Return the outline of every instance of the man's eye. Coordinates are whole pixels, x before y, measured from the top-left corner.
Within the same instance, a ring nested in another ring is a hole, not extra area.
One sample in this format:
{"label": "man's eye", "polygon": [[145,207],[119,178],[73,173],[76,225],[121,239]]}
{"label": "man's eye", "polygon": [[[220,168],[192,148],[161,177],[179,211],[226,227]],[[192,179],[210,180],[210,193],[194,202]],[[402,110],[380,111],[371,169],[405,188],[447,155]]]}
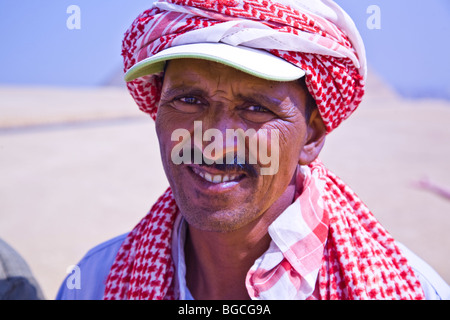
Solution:
{"label": "man's eye", "polygon": [[276,118],[276,116],[271,110],[266,108],[259,105],[251,105],[247,107],[246,106],[241,115],[246,120],[257,123],[262,123],[270,121]]}
{"label": "man's eye", "polygon": [[181,97],[183,98],[179,98],[178,100],[183,103],[194,105],[196,104],[200,104],[200,102],[197,98],[193,97]]}
{"label": "man's eye", "polygon": [[196,113],[202,110],[204,106],[204,104],[201,99],[195,98],[197,97],[187,96],[181,96],[183,97],[176,98],[172,101],[171,106],[181,112],[188,113]]}
{"label": "man's eye", "polygon": [[248,111],[261,112],[270,112],[269,110],[263,107],[258,105],[253,105],[255,106],[251,106],[247,108]]}

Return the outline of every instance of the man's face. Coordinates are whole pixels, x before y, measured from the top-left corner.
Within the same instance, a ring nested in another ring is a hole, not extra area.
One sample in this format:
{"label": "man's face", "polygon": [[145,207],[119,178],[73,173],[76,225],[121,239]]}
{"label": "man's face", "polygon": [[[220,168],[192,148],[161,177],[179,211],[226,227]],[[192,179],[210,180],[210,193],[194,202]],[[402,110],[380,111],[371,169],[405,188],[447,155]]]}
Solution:
{"label": "man's face", "polygon": [[[163,165],[179,209],[190,225],[202,230],[225,232],[235,230],[253,221],[269,210],[276,210],[278,200],[292,183],[302,150],[307,142],[308,128],[305,116],[305,107],[307,92],[299,82],[274,82],[255,77],[224,65],[209,61],[193,59],[171,60],[166,69],[156,121],[156,128],[160,146]],[[262,159],[263,153],[254,152],[255,160],[252,164],[240,165],[230,165],[225,158],[226,153],[237,152],[238,144],[237,139],[227,139],[227,129],[235,132],[238,128],[246,132],[254,132],[256,140],[246,139],[246,159],[249,163],[251,144],[256,141],[265,145],[271,160],[278,162],[269,164],[276,170],[268,174],[262,172],[270,165]],[[174,163],[174,154],[178,157],[182,153],[184,159],[191,158],[188,153],[194,149],[194,145],[205,153],[204,159],[223,160],[224,165],[212,165],[200,164],[193,160],[178,164]],[[199,144],[198,133],[204,134],[209,129],[217,134],[211,140],[201,134]],[[190,139],[181,139],[181,135],[173,135],[174,132],[186,132]],[[212,152],[206,153],[207,145],[221,146]],[[180,149],[183,140],[186,148]],[[276,135],[279,139],[271,139],[272,135]]]}

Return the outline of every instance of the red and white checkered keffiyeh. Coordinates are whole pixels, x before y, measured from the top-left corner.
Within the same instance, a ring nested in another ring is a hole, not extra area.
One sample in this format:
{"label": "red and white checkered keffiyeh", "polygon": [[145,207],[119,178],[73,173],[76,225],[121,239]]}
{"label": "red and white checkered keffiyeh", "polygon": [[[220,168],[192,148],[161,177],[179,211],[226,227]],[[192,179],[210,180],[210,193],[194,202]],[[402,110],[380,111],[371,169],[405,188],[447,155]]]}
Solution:
{"label": "red and white checkered keffiyeh", "polygon": [[[124,68],[125,72],[136,63],[169,47],[178,45],[201,42],[219,42],[266,50],[298,66],[306,72],[305,79],[308,88],[315,100],[328,132],[334,129],[355,110],[361,101],[364,91],[364,80],[366,73],[365,50],[359,35],[352,21],[346,14],[330,1],[307,0],[303,1],[264,1],[260,0],[246,1],[223,0],[219,1],[172,0],[165,2],[157,2],[153,8],[142,13],[134,22],[125,35],[123,43]],[[155,118],[160,94],[161,76],[140,77],[126,85],[141,110]]]}
{"label": "red and white checkered keffiyeh", "polygon": [[[354,111],[360,102],[364,91],[365,64],[363,47],[351,21],[333,2],[326,0],[235,1],[231,0],[209,1],[170,0],[166,2],[158,2],[155,7],[141,14],[126,33],[123,44],[123,53],[126,70],[139,61],[168,47],[193,42],[222,42],[265,49],[278,56],[299,66],[304,70],[308,89],[315,99],[329,133]],[[252,298],[268,297],[281,279],[288,280],[295,292],[312,274],[318,275],[314,291],[308,299],[423,299],[424,295],[419,282],[392,238],[373,216],[369,210],[345,184],[317,160],[310,165],[311,175],[303,187],[301,211],[302,218],[311,231],[303,240],[290,244],[283,254],[285,258],[271,270],[250,269],[245,283]],[[106,282],[104,299],[176,299],[171,243],[174,223],[178,210],[170,187],[158,200],[150,211],[128,235],[117,255]],[[161,80],[160,74],[137,79],[127,84],[128,88],[141,110],[156,118],[156,104],[159,100]],[[314,256],[304,260],[293,257]]]}

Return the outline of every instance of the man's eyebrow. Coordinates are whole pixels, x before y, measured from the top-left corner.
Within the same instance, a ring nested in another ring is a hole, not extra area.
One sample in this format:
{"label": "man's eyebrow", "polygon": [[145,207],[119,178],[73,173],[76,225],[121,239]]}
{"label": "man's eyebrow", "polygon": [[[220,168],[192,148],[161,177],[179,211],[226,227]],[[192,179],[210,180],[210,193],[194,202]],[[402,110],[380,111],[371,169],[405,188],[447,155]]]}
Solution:
{"label": "man's eyebrow", "polygon": [[271,96],[270,96],[256,92],[243,95],[245,94],[238,94],[238,98],[242,100],[247,101],[249,100],[253,102],[253,103],[257,103],[262,104],[268,106],[276,106],[281,105],[282,101],[278,99]]}
{"label": "man's eyebrow", "polygon": [[167,98],[174,97],[185,94],[195,96],[201,96],[207,93],[202,89],[194,86],[188,85],[180,85],[178,86],[170,87],[162,92],[161,96]]}

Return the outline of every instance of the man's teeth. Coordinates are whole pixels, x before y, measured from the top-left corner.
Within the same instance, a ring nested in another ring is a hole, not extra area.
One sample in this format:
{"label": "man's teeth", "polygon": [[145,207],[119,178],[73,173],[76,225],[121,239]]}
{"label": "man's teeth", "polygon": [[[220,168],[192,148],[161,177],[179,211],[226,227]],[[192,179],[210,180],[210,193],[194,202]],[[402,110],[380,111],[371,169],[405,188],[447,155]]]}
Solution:
{"label": "man's teeth", "polygon": [[193,168],[193,171],[200,176],[206,180],[213,183],[221,183],[234,180],[240,176],[241,175],[212,175],[208,173],[197,169],[198,168]]}

